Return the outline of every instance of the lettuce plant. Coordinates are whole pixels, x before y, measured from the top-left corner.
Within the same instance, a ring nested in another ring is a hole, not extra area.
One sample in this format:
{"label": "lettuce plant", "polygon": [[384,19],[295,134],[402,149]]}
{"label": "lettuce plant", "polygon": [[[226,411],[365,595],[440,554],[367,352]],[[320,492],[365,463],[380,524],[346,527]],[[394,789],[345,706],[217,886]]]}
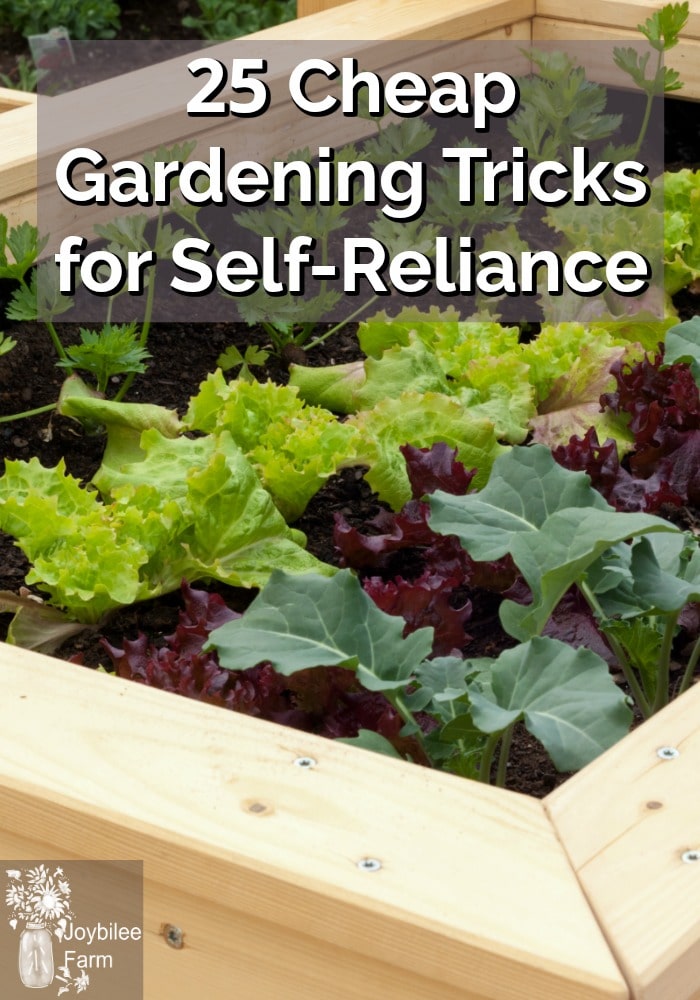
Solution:
{"label": "lettuce plant", "polygon": [[357,449],[358,431],[348,425],[340,423],[327,409],[305,405],[294,388],[243,379],[227,382],[218,370],[208,376],[190,402],[182,424],[185,428],[206,433],[227,430],[257,470],[261,480],[287,521],[294,521],[302,514],[309,500],[340,465],[347,462]]}
{"label": "lettuce plant", "polygon": [[117,466],[105,461],[94,480],[103,497],[66,474],[63,463],[52,469],[43,468],[35,457],[29,462],[9,462],[0,481],[0,528],[15,537],[32,565],[27,581],[47,592],[51,604],[65,611],[69,618],[87,624],[99,622],[113,609],[178,589],[181,579],[215,579],[241,587],[261,587],[275,566],[285,566],[293,572],[334,572],[304,550],[304,534],[288,527],[244,455],[227,431],[201,437],[167,436],[154,427],[142,432],[137,448]]}
{"label": "lettuce plant", "polygon": [[700,170],[693,171],[684,169],[677,172],[664,174],[664,279],[667,292],[672,295],[700,279]]}

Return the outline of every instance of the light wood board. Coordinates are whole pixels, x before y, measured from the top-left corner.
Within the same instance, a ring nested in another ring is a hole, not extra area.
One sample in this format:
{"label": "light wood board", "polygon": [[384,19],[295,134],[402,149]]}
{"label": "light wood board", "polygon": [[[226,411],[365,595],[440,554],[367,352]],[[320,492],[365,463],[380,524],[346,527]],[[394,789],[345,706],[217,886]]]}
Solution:
{"label": "light wood board", "polygon": [[[0,645],[0,857],[144,859],[146,884],[146,1000],[189,1000],[197,989],[212,997],[228,996],[226,983],[240,982],[237,1000],[301,1000],[310,996],[347,1000],[371,997],[441,1000],[626,1000],[628,991],[540,802],[187,700],[5,645]],[[170,950],[158,936],[165,922],[181,926],[189,946],[181,951]],[[367,856],[381,860],[380,871],[362,872],[356,863]],[[318,766],[304,770],[293,763],[300,754],[314,756]]]}
{"label": "light wood board", "polygon": [[[697,848],[700,857],[700,684],[641,727],[549,796],[544,803],[637,1000],[696,1000],[700,995],[700,862],[684,863],[683,853]],[[657,755],[661,747],[677,748],[680,756],[667,760]]]}

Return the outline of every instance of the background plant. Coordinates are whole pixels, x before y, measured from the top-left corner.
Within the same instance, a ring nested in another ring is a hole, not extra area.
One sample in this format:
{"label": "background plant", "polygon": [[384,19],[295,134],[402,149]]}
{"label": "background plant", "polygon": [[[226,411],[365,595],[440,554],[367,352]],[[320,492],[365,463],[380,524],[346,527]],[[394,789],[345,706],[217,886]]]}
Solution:
{"label": "background plant", "polygon": [[296,0],[268,0],[264,3],[250,2],[243,0],[197,0],[200,14],[193,16],[187,16],[182,19],[183,26],[199,31],[203,38],[211,40],[225,40],[253,33],[272,26],[294,19],[296,15]]}
{"label": "background plant", "polygon": [[77,40],[93,38],[114,38],[120,27],[121,10],[118,3],[113,0],[0,0],[0,22],[19,34],[27,36],[46,33],[52,28],[59,26],[66,28],[70,37]]}
{"label": "background plant", "polygon": [[[117,326],[107,323],[99,330],[80,329],[81,344],[65,348],[53,320],[71,308],[72,301],[59,293],[56,270],[46,262],[36,267],[37,258],[45,242],[39,238],[38,229],[26,222],[10,229],[6,217],[0,214],[0,277],[17,283],[6,309],[6,318],[19,322],[35,322],[41,316],[49,334],[57,356],[57,365],[65,369],[69,377],[76,369],[87,372],[95,378],[95,391],[104,393],[112,377],[120,374],[143,372],[148,354],[136,332],[136,324]],[[1,423],[53,410],[55,403],[43,407],[1,417]],[[12,338],[4,338],[0,347],[0,355],[10,350],[16,344]]]}
{"label": "background plant", "polygon": [[19,54],[16,59],[16,68],[11,74],[5,73],[0,74],[0,80],[3,86],[13,89],[17,89],[26,92],[33,92],[37,90],[38,76],[38,71],[31,58],[23,54]]}
{"label": "background plant", "polygon": [[656,66],[651,68],[651,74],[647,77],[647,69],[650,53],[641,56],[634,48],[615,48],[614,53],[614,60],[617,66],[624,71],[647,96],[644,115],[636,141],[630,151],[631,155],[638,153],[644,140],[651,114],[654,98],[681,89],[683,85],[678,72],[664,65],[664,54],[678,43],[680,33],[686,24],[689,13],[689,4],[687,0],[681,3],[667,4],[637,27],[657,53]]}

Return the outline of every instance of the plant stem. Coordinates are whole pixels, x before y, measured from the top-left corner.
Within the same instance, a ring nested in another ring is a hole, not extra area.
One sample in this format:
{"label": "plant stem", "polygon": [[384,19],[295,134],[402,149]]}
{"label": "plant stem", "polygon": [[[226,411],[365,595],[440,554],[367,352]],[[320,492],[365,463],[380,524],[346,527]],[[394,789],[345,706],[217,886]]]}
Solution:
{"label": "plant stem", "polygon": [[679,614],[681,610],[667,617],[659,659],[657,674],[655,698],[651,709],[654,714],[668,703],[668,691],[670,675],[670,662],[672,645]]}
{"label": "plant stem", "polygon": [[485,783],[489,783],[492,765],[496,749],[503,734],[503,730],[489,735],[482,754],[478,777],[478,780]]}
{"label": "plant stem", "polygon": [[[58,335],[52,320],[46,319],[45,324],[50,335],[56,351],[61,361],[68,361],[67,355]],[[72,374],[73,368],[68,369],[68,375]]]}
{"label": "plant stem", "polygon": [[426,748],[424,735],[418,723],[410,709],[406,705],[400,692],[384,692],[387,699],[394,707],[404,722],[408,724],[414,731],[410,734],[414,736],[421,749],[426,764],[432,767],[433,762]]}
{"label": "plant stem", "polygon": [[352,313],[347,317],[336,324],[329,330],[304,346],[304,349],[307,351],[319,345],[347,324],[351,322],[373,303],[379,297],[375,294],[371,299],[361,305]]}
{"label": "plant stem", "polygon": [[0,423],[9,422],[20,419],[31,417],[42,413],[51,411],[56,409],[56,404],[49,404],[34,409],[0,417]]}
{"label": "plant stem", "polygon": [[[618,660],[626,681],[629,686],[636,703],[644,718],[648,719],[652,713],[651,707],[637,679],[633,668],[629,662],[622,646],[614,636],[608,633],[604,633],[606,638]],[[596,618],[600,621],[605,618],[603,611],[592,590],[584,581],[579,581],[577,585]]]}
{"label": "plant stem", "polygon": [[[156,276],[156,269],[151,274],[148,286],[144,316],[139,339],[139,345],[145,349],[149,335],[155,294]],[[121,401],[129,390],[135,378],[136,372],[130,372],[113,398],[115,402]],[[157,248],[163,220],[163,209],[161,208],[157,220],[157,225],[153,245]]]}
{"label": "plant stem", "polygon": [[499,787],[505,787],[507,764],[514,730],[515,722],[507,727],[503,734],[499,754],[499,758],[495,784]]}
{"label": "plant stem", "polygon": [[647,98],[644,115],[637,140],[632,154],[636,156],[639,152],[645,137],[649,122],[654,98],[656,95],[654,85],[655,81],[659,78],[661,72],[663,56],[662,51],[659,51],[657,62],[657,68],[655,77],[649,83],[649,88],[647,91]]}
{"label": "plant stem", "polygon": [[682,678],[679,690],[679,695],[688,690],[691,684],[696,666],[700,657],[700,636],[695,643]]}

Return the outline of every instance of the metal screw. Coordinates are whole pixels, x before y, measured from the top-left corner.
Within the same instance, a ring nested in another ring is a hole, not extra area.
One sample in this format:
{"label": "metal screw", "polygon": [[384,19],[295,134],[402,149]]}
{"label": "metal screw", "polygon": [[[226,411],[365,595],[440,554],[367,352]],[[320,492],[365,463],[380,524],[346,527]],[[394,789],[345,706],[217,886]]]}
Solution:
{"label": "metal screw", "polygon": [[317,760],[309,756],[301,756],[296,758],[293,762],[295,766],[302,768],[310,769],[315,767],[317,764]]}
{"label": "metal screw", "polygon": [[184,935],[182,930],[177,926],[170,924],[166,924],[163,928],[162,933],[168,945],[175,949],[181,949],[184,945]]}
{"label": "metal screw", "polygon": [[677,748],[670,746],[662,746],[657,751],[657,756],[663,760],[669,760],[674,759],[680,756],[680,752]]}
{"label": "metal screw", "polygon": [[382,868],[382,864],[378,859],[367,857],[361,859],[357,862],[357,866],[360,870],[368,872],[374,872],[379,870]]}
{"label": "metal screw", "polygon": [[681,856],[681,860],[685,863],[691,863],[700,862],[700,849],[692,849],[684,852]]}

